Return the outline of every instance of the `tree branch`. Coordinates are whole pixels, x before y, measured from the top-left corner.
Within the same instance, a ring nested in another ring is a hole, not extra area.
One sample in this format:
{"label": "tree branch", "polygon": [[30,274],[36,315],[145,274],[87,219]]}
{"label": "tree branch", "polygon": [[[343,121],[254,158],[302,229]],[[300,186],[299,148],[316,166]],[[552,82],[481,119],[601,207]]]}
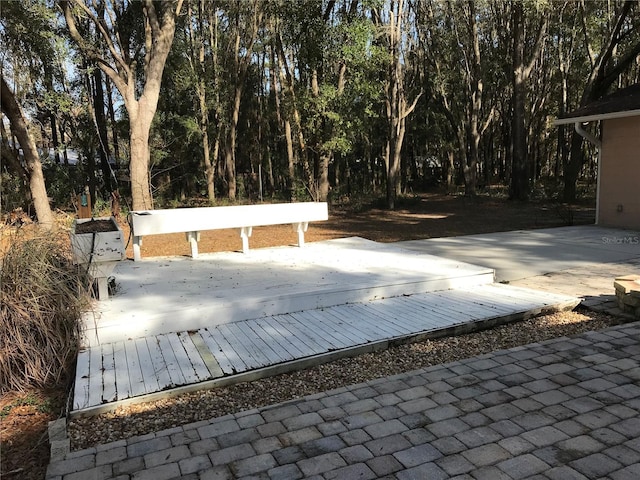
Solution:
{"label": "tree branch", "polygon": [[536,41],[528,65],[524,69],[523,73],[525,78],[528,78],[542,50],[546,36],[545,35],[548,23],[548,16],[549,15],[545,14],[543,19],[538,30]]}
{"label": "tree branch", "polygon": [[117,53],[106,31],[99,21],[85,5],[81,4],[78,0],[74,0],[74,3],[82,8],[89,16],[99,30],[101,35],[106,41],[109,49],[116,62],[124,69],[122,74],[96,51],[95,48],[87,43],[78,30],[72,10],[68,0],[62,0],[60,2],[69,31],[70,35],[85,56],[89,59],[97,63],[100,67],[109,77],[120,91],[124,92],[126,87],[127,79],[131,73],[129,67]]}
{"label": "tree branch", "polygon": [[405,118],[412,113],[416,106],[419,99],[420,99],[424,92],[422,90],[416,97],[409,108],[404,110],[401,115],[399,120],[401,120]]}

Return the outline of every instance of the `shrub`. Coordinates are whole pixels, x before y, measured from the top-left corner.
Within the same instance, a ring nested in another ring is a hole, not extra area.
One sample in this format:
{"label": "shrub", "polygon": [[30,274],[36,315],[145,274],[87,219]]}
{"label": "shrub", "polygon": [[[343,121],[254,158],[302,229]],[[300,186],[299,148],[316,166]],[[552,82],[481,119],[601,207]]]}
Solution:
{"label": "shrub", "polygon": [[69,378],[79,343],[79,320],[81,315],[89,306],[87,286],[83,273],[71,263],[69,243],[66,239],[66,233],[50,234],[19,231],[5,239],[5,249],[0,265],[0,394],[11,390],[24,391],[32,387],[43,388],[55,385]]}

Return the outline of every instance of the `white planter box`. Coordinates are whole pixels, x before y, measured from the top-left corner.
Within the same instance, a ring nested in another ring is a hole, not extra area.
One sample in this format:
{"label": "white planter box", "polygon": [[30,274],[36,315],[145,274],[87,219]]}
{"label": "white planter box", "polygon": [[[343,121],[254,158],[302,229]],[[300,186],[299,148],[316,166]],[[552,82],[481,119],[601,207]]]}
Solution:
{"label": "white planter box", "polygon": [[[108,298],[107,281],[117,263],[125,257],[125,251],[124,234],[113,217],[99,217],[92,219],[81,219],[75,220],[70,234],[73,259],[75,263],[86,269],[91,278],[98,281],[98,296],[100,300]],[[90,226],[91,222],[102,227],[93,231],[78,233],[80,224],[86,229],[92,230]],[[110,222],[112,230],[108,231],[103,231],[105,222]]]}

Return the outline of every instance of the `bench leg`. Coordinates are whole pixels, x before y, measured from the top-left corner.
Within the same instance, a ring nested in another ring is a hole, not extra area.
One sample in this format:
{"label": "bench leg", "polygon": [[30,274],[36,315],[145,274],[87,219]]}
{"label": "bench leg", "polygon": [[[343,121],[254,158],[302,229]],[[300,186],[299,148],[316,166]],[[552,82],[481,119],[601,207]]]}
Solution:
{"label": "bench leg", "polygon": [[299,247],[303,247],[305,242],[304,239],[304,233],[307,231],[308,227],[308,222],[299,222],[301,223],[292,224],[294,231],[296,231],[298,235],[298,245]]}
{"label": "bench leg", "polygon": [[107,300],[109,296],[108,293],[108,281],[107,277],[99,277],[94,279],[97,283],[98,289],[98,300]]}
{"label": "bench leg", "polygon": [[242,241],[242,248],[244,254],[248,253],[249,249],[249,238],[252,234],[252,227],[242,227],[240,230],[240,234]]}
{"label": "bench leg", "polygon": [[134,261],[138,261],[141,260],[141,253],[142,237],[140,236],[134,236],[133,239],[133,245]]}
{"label": "bench leg", "polygon": [[197,243],[200,239],[200,233],[199,231],[195,231],[193,232],[186,232],[186,238],[187,240],[190,244],[191,250],[191,254],[192,258],[197,258],[198,256],[198,247]]}

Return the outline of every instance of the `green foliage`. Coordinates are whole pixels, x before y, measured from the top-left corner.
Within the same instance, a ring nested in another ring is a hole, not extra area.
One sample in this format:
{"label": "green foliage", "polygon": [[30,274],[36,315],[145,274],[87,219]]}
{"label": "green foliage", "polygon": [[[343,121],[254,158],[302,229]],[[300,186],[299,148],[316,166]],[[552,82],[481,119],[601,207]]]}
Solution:
{"label": "green foliage", "polygon": [[9,404],[3,407],[0,411],[0,420],[8,416],[13,408],[17,407],[28,406],[36,407],[36,410],[40,413],[51,413],[53,410],[53,403],[51,398],[40,398],[32,392],[17,398]]}
{"label": "green foliage", "polygon": [[52,201],[52,205],[57,208],[66,209],[70,208],[74,194],[80,193],[86,183],[86,177],[84,174],[82,165],[69,166],[58,164],[52,159],[43,160],[43,173],[45,177],[45,182],[47,186],[47,192]]}
{"label": "green foliage", "polygon": [[55,12],[44,0],[23,0],[19,1],[2,2],[0,10],[0,39],[5,48],[14,55],[27,60],[27,64],[34,68],[38,66],[49,68],[54,64],[54,59],[56,54]]}
{"label": "green foliage", "polygon": [[[293,195],[305,198],[319,181],[327,158],[333,198],[375,192],[386,181],[382,159],[389,127],[386,119],[385,80],[389,75],[390,51],[387,42],[389,11],[394,4],[388,0],[272,0],[255,3],[242,0],[198,3],[191,2],[191,18],[183,7],[162,82],[160,99],[151,134],[151,178],[157,206],[201,202],[207,193],[198,89],[204,87],[208,112],[209,153],[215,166],[215,195],[222,196],[229,185],[224,173],[239,62],[249,59],[243,82],[234,156],[240,198],[254,195],[244,175],[263,169],[265,193],[287,199],[291,186],[284,124],[286,119],[292,128],[294,172]],[[401,62],[407,101],[424,92],[414,111],[408,116],[400,174],[405,192],[427,184],[422,171],[411,170],[414,157],[435,158],[448,165],[450,151],[454,155],[453,181],[463,179],[463,164],[471,143],[470,125],[475,91],[482,106],[478,114],[479,185],[507,182],[511,174],[513,42],[512,17],[513,2],[482,0],[471,3],[440,0],[406,1],[407,28],[402,34]],[[608,2],[552,2],[548,0],[518,0],[524,9],[525,51],[533,50],[537,29],[545,15],[550,19],[544,49],[532,72],[526,95],[526,122],[531,163],[537,165],[536,180],[552,176],[556,185],[563,168],[553,168],[562,142],[570,143],[570,128],[562,139],[550,121],[562,111],[578,107],[589,75],[624,3],[620,0]],[[63,34],[55,26],[61,19],[51,0],[3,2],[0,14],[3,65],[21,65],[14,73],[19,80],[21,95],[36,107],[46,130],[44,112],[51,111],[74,127],[72,144],[82,152],[98,148],[81,77],[66,80],[64,91],[56,81],[61,65],[70,64]],[[140,2],[95,2],[88,7],[97,10],[102,4],[118,21],[119,39],[137,61],[135,71],[140,89],[144,75],[144,25]],[[84,184],[83,175],[46,165],[48,186],[57,205],[64,205],[73,190]],[[629,18],[624,22],[614,60],[618,61],[639,41],[638,4],[633,4]],[[621,86],[638,81],[640,71],[636,61],[616,82]],[[258,35],[251,44],[252,7],[262,9]],[[475,20],[481,65],[475,67],[471,19]],[[99,45],[102,41],[93,29],[80,22],[81,33]],[[9,179],[3,183],[3,198],[13,199],[14,186]],[[44,85],[43,66],[50,68],[54,87]],[[294,96],[284,78],[284,61],[292,77]],[[236,32],[239,36],[239,59],[235,58]],[[126,125],[126,114],[121,107],[119,122]],[[565,73],[558,72],[561,59],[567,64]],[[106,48],[100,45],[109,62],[114,62]],[[267,171],[273,174],[273,184],[267,185]],[[117,133],[124,139],[128,134],[126,127]],[[69,59],[84,67],[80,57]],[[473,88],[476,80],[482,83],[482,89]],[[565,165],[567,158],[559,158],[558,165]],[[561,106],[564,81],[566,98]],[[205,55],[200,65],[200,45]]]}
{"label": "green foliage", "polygon": [[4,171],[0,172],[0,189],[1,203],[3,211],[12,211],[23,206],[25,200],[25,196],[24,192],[25,188],[24,182],[22,178]]}

